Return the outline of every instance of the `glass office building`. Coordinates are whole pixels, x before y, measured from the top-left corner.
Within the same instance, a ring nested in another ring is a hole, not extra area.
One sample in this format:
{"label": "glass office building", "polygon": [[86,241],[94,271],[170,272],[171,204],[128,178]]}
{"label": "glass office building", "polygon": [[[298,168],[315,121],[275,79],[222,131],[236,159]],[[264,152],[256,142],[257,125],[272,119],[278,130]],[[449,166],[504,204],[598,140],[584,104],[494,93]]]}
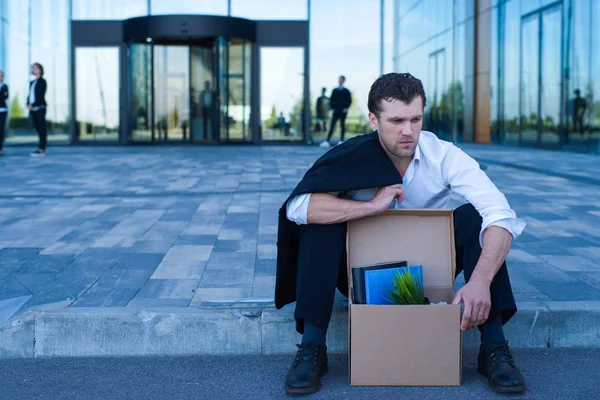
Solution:
{"label": "glass office building", "polygon": [[312,143],[324,140],[329,127],[316,123],[316,103],[323,90],[328,97],[342,74],[354,98],[345,124],[350,135],[369,132],[367,97],[371,84],[381,73],[409,71],[423,80],[428,96],[425,127],[446,140],[542,147],[597,152],[600,127],[600,0],[75,0],[0,0],[0,68],[10,89],[6,144],[36,143],[37,138],[25,107],[32,62],[40,62],[45,68],[50,144],[266,143],[273,142]]}
{"label": "glass office building", "polygon": [[600,118],[600,0],[396,0],[396,22],[399,32],[394,38],[394,70],[411,72],[423,78],[429,101],[426,117],[426,127],[444,138],[456,141],[489,143],[591,152],[599,152]]}

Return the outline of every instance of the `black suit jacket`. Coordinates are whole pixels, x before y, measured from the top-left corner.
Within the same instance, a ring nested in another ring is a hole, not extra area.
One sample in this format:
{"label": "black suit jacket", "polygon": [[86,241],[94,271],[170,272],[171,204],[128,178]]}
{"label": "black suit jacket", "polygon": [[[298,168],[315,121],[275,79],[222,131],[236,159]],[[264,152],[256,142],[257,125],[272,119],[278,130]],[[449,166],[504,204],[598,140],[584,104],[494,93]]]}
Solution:
{"label": "black suit jacket", "polygon": [[3,84],[1,89],[0,90],[0,108],[8,108],[7,103],[8,102],[6,102],[9,97],[9,90],[8,85],[4,84]]}
{"label": "black suit jacket", "polygon": [[332,90],[332,93],[330,99],[330,108],[336,112],[340,112],[344,110],[349,108],[352,102],[351,93],[347,88],[343,87],[341,89],[337,88]]}
{"label": "black suit jacket", "polygon": [[[45,100],[45,95],[47,87],[46,80],[40,76],[34,90],[35,98],[35,102],[31,105],[34,107],[46,106],[47,104]],[[29,87],[29,91],[31,91],[31,85],[34,85],[35,80],[31,80]],[[30,96],[28,93],[27,100],[27,105],[30,105]]]}
{"label": "black suit jacket", "polygon": [[[279,210],[277,249],[277,266],[275,296],[275,304],[278,309],[296,300],[296,281],[300,226],[287,219],[287,203],[294,197],[301,194],[310,193],[343,192],[393,185],[402,183],[402,178],[390,159],[381,146],[377,132],[353,138],[335,147],[319,158],[307,172]],[[348,288],[338,287],[342,293],[347,293]]]}

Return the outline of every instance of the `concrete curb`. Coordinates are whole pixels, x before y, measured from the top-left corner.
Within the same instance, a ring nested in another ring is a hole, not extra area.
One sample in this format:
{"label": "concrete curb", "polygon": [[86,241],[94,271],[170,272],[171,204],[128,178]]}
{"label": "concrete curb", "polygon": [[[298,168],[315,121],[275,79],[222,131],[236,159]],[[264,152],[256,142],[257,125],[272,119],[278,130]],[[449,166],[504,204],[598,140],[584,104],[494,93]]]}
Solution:
{"label": "concrete curb", "polygon": [[[276,354],[292,354],[301,337],[296,333],[292,306],[280,310],[272,308],[197,309],[179,308],[147,309],[115,308],[66,308],[34,311],[14,318],[0,326],[0,358],[30,358],[45,357],[175,355]],[[512,348],[583,347],[600,347],[600,301],[588,302],[518,303],[519,312],[504,328]],[[328,335],[329,352],[342,353],[347,352],[347,311],[336,308]],[[463,335],[463,347],[474,348],[478,346],[478,335],[475,330]]]}

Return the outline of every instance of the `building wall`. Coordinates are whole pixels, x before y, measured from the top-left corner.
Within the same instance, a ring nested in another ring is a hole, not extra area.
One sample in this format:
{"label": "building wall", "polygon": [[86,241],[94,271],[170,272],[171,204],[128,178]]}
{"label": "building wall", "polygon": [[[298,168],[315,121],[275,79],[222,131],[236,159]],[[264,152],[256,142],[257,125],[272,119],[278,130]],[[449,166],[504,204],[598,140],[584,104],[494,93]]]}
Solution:
{"label": "building wall", "polygon": [[[527,146],[591,152],[599,152],[600,117],[600,0],[395,0],[394,12],[399,25],[393,43],[395,71],[409,71],[423,80],[428,97],[425,127],[447,140]],[[574,92],[579,89],[579,98]]]}
{"label": "building wall", "polygon": [[427,96],[427,105],[425,111],[424,129],[435,132],[442,139],[458,142],[465,141],[473,141],[474,135],[475,50],[475,2],[467,0],[438,1],[434,0],[397,0],[395,10],[399,26],[398,35],[395,39],[394,50],[398,56],[394,63],[396,72],[408,72],[422,80]]}
{"label": "building wall", "polygon": [[[598,152],[598,137],[600,133],[600,19],[600,3],[596,0],[516,0],[498,1],[492,7],[492,60],[495,68],[491,83],[491,138],[494,143],[545,147],[579,151]],[[576,99],[575,92],[578,88],[583,99]]]}

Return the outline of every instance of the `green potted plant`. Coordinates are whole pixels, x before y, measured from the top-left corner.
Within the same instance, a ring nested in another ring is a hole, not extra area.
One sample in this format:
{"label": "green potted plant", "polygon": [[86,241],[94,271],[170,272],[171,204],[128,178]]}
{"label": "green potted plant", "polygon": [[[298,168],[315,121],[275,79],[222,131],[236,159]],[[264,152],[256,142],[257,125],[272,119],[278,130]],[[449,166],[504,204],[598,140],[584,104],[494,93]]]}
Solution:
{"label": "green potted plant", "polygon": [[425,297],[424,292],[423,281],[421,277],[421,271],[419,270],[415,279],[409,268],[401,272],[397,271],[396,275],[393,280],[393,288],[388,290],[388,295],[391,297],[387,300],[392,304],[397,305],[418,305],[429,304],[429,300]]}

